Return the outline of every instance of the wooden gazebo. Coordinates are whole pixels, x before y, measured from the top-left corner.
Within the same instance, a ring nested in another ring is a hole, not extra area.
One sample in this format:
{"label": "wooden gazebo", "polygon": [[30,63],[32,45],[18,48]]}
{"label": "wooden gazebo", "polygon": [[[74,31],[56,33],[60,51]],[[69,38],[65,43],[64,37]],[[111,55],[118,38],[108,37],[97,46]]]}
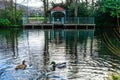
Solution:
{"label": "wooden gazebo", "polygon": [[66,15],[66,10],[63,8],[59,6],[54,7],[53,9],[51,9],[50,13],[51,11],[51,23],[56,24],[57,23],[64,24],[65,23]]}

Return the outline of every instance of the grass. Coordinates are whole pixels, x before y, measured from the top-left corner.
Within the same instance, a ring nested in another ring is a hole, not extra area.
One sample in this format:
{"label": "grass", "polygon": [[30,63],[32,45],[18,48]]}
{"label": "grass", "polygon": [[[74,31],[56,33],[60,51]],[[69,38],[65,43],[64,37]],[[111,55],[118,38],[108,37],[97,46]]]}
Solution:
{"label": "grass", "polygon": [[44,22],[45,18],[43,17],[29,17],[28,19],[31,21],[38,21],[39,19],[40,22]]}
{"label": "grass", "polygon": [[39,18],[40,21],[44,21],[46,19],[43,17],[30,17],[27,19],[32,20],[38,20]]}

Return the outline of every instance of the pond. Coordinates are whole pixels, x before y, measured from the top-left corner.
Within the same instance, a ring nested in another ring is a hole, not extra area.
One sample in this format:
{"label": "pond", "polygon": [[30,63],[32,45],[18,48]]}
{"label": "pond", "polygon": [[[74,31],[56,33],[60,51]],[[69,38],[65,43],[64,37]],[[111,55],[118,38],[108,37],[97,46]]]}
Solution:
{"label": "pond", "polygon": [[[108,76],[110,71],[115,72],[119,72],[120,60],[118,56],[109,51],[103,42],[103,37],[101,36],[102,32],[91,30],[45,30],[33,29],[35,30],[29,29],[24,30],[18,29],[8,29],[4,30],[0,30],[0,80],[108,80]],[[58,68],[54,71],[48,71],[49,66],[52,61],[54,61],[58,63],[66,62],[66,67],[64,68],[58,69]],[[21,64],[22,60],[26,60],[27,68],[24,70],[15,70],[15,67],[20,64]],[[106,32],[110,32],[109,30],[105,30]],[[109,39],[114,40],[112,37]],[[116,44],[118,44],[117,41]]]}

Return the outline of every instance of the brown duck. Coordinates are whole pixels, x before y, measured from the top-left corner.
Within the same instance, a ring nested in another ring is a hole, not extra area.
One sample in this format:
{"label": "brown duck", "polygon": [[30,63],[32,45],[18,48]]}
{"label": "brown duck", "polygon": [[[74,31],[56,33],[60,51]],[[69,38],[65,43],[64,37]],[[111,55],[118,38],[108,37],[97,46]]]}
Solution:
{"label": "brown duck", "polygon": [[23,60],[22,63],[23,64],[21,64],[17,66],[16,66],[15,70],[22,69],[24,69],[28,66],[24,63],[27,61]]}

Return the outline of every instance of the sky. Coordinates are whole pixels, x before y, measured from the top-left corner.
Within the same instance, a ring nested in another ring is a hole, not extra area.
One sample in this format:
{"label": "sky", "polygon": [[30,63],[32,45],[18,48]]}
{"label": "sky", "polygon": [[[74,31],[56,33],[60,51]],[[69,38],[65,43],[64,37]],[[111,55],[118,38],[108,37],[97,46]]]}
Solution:
{"label": "sky", "polygon": [[[27,6],[28,5],[28,6],[37,7],[42,7],[43,6],[43,2],[40,0],[28,0],[28,4],[27,4],[27,0],[16,0],[17,3],[22,4]],[[48,1],[52,1],[56,3],[59,3],[63,0],[50,0]]]}
{"label": "sky", "polygon": [[[19,3],[19,4],[22,4],[27,6],[28,5],[28,6],[32,6],[32,7],[43,7],[43,2],[41,0],[16,0],[18,4]],[[66,0],[48,0],[49,2],[52,2],[53,1],[54,3],[59,3]],[[92,2],[92,0],[88,0],[89,2]],[[28,4],[27,4],[27,1],[28,1]],[[83,0],[84,2],[85,0]],[[15,1],[15,0],[14,0]],[[95,0],[96,1],[96,0]]]}

